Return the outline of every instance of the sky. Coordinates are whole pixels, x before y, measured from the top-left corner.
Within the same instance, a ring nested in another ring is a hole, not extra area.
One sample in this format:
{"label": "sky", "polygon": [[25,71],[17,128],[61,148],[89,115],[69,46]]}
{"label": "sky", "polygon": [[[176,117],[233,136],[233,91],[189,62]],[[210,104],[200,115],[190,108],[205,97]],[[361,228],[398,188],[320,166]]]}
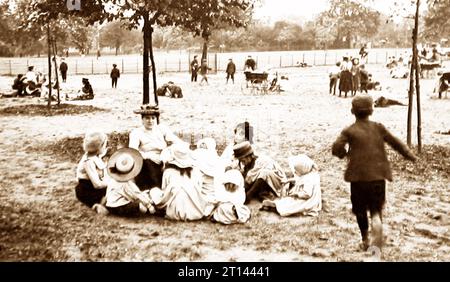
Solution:
{"label": "sky", "polygon": [[[328,0],[262,0],[262,7],[255,7],[254,16],[255,18],[268,21],[269,23],[273,23],[279,20],[297,20],[301,18],[304,21],[311,20],[318,14],[328,8]],[[373,6],[375,9],[387,14],[393,11],[395,8],[392,0],[375,0]],[[406,0],[399,0],[402,1]]]}

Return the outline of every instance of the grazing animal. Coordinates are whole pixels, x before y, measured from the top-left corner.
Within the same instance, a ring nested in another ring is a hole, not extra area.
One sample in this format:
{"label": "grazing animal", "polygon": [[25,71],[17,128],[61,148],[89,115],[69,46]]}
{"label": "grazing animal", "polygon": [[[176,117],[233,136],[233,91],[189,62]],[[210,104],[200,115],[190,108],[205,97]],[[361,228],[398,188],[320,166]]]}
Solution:
{"label": "grazing animal", "polygon": [[374,101],[374,107],[387,107],[393,105],[397,105],[406,106],[406,105],[398,101],[390,99],[384,98],[386,97],[381,96],[381,97]]}

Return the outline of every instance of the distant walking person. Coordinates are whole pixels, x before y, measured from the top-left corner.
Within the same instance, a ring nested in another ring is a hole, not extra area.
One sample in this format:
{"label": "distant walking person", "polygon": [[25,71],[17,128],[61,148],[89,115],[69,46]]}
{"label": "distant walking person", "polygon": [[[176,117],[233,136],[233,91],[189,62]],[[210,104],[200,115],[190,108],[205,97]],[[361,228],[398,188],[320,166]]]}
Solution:
{"label": "distant walking person", "polygon": [[112,88],[117,88],[117,83],[118,79],[120,76],[120,70],[118,69],[116,64],[113,64],[113,68],[111,72],[110,76],[112,80]]}
{"label": "distant walking person", "polygon": [[236,66],[230,57],[227,67],[226,71],[227,75],[227,84],[230,77],[231,78],[234,85],[234,75],[236,71]]}
{"label": "distant walking person", "polygon": [[197,82],[197,77],[199,68],[199,64],[197,59],[197,55],[195,55],[194,58],[190,64],[191,70],[191,82]]}
{"label": "distant walking person", "polygon": [[62,78],[62,82],[66,82],[68,66],[66,62],[65,63],[64,58],[61,58],[60,70]]}
{"label": "distant walking person", "polygon": [[209,70],[211,70],[211,68],[209,68],[207,64],[207,60],[205,59],[203,59],[202,62],[200,69],[200,73],[202,77],[200,84],[202,84],[204,80],[208,84],[209,84],[208,81],[207,74]]}

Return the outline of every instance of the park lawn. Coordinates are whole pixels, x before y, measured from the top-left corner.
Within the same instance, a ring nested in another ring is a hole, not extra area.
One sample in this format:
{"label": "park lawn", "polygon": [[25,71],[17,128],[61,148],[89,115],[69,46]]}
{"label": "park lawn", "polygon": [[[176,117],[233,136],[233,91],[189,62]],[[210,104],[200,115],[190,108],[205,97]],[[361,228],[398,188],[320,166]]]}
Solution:
{"label": "park lawn", "polygon": [[[76,164],[82,153],[81,144],[82,136],[87,129],[98,128],[109,134],[112,148],[122,141],[129,131],[140,124],[140,116],[132,113],[142,102],[142,77],[138,75],[123,75],[119,80],[118,89],[111,89],[109,77],[105,75],[88,76],[96,94],[95,100],[63,103],[67,104],[93,107],[55,115],[31,115],[32,111],[3,111],[8,107],[18,107],[31,104],[46,105],[45,101],[34,98],[18,98],[0,99],[0,157],[3,165],[0,169],[0,207],[2,219],[0,223],[0,261],[364,261],[370,255],[359,250],[359,230],[351,210],[349,184],[342,181],[346,162],[331,156],[331,145],[342,129],[354,121],[350,111],[351,100],[328,95],[327,68],[321,67],[280,69],[280,73],[288,76],[291,90],[277,94],[250,96],[242,94],[243,74],[238,73],[235,84],[225,84],[225,74],[210,75],[210,85],[191,84],[189,74],[169,73],[159,75],[158,85],[171,80],[183,88],[184,99],[159,98],[162,111],[161,120],[187,141],[196,141],[203,136],[213,136],[221,148],[232,140],[233,128],[237,123],[247,120],[255,127],[255,142],[259,151],[274,157],[287,172],[287,157],[291,154],[306,153],[319,164],[322,184],[323,210],[317,218],[297,217],[282,218],[273,213],[259,211],[260,203],[251,202],[252,216],[248,224],[226,226],[207,221],[187,222],[176,222],[153,216],[131,219],[97,215],[77,201],[74,194]],[[422,128],[424,151],[418,164],[410,164],[390,150],[389,155],[393,161],[394,181],[387,186],[387,200],[384,216],[386,242],[383,254],[384,261],[449,261],[450,257],[448,216],[450,209],[449,171],[450,137],[436,132],[450,130],[449,108],[450,99],[437,99],[431,96],[435,80],[422,80]],[[405,141],[407,108],[399,105],[386,108],[376,108],[372,119],[381,122],[398,137]],[[383,90],[370,92],[376,98],[381,95],[406,102],[408,80],[392,80],[382,66],[368,66],[369,71],[382,83]],[[81,88],[81,76],[69,76],[67,84],[62,85],[64,91],[75,91]],[[0,77],[0,89],[7,89],[12,77]],[[414,116],[414,144],[416,122]]]}

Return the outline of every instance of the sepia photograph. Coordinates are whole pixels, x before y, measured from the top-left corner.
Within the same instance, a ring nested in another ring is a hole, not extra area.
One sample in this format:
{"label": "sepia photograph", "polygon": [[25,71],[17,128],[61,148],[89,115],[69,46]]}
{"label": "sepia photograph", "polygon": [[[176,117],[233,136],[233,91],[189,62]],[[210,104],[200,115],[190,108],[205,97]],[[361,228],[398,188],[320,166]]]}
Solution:
{"label": "sepia photograph", "polygon": [[[450,0],[8,0],[0,0],[0,262],[177,262],[170,276],[209,279],[223,277],[270,278],[277,274],[270,262],[445,262],[450,260]],[[213,262],[226,263],[226,267],[209,267]]]}

